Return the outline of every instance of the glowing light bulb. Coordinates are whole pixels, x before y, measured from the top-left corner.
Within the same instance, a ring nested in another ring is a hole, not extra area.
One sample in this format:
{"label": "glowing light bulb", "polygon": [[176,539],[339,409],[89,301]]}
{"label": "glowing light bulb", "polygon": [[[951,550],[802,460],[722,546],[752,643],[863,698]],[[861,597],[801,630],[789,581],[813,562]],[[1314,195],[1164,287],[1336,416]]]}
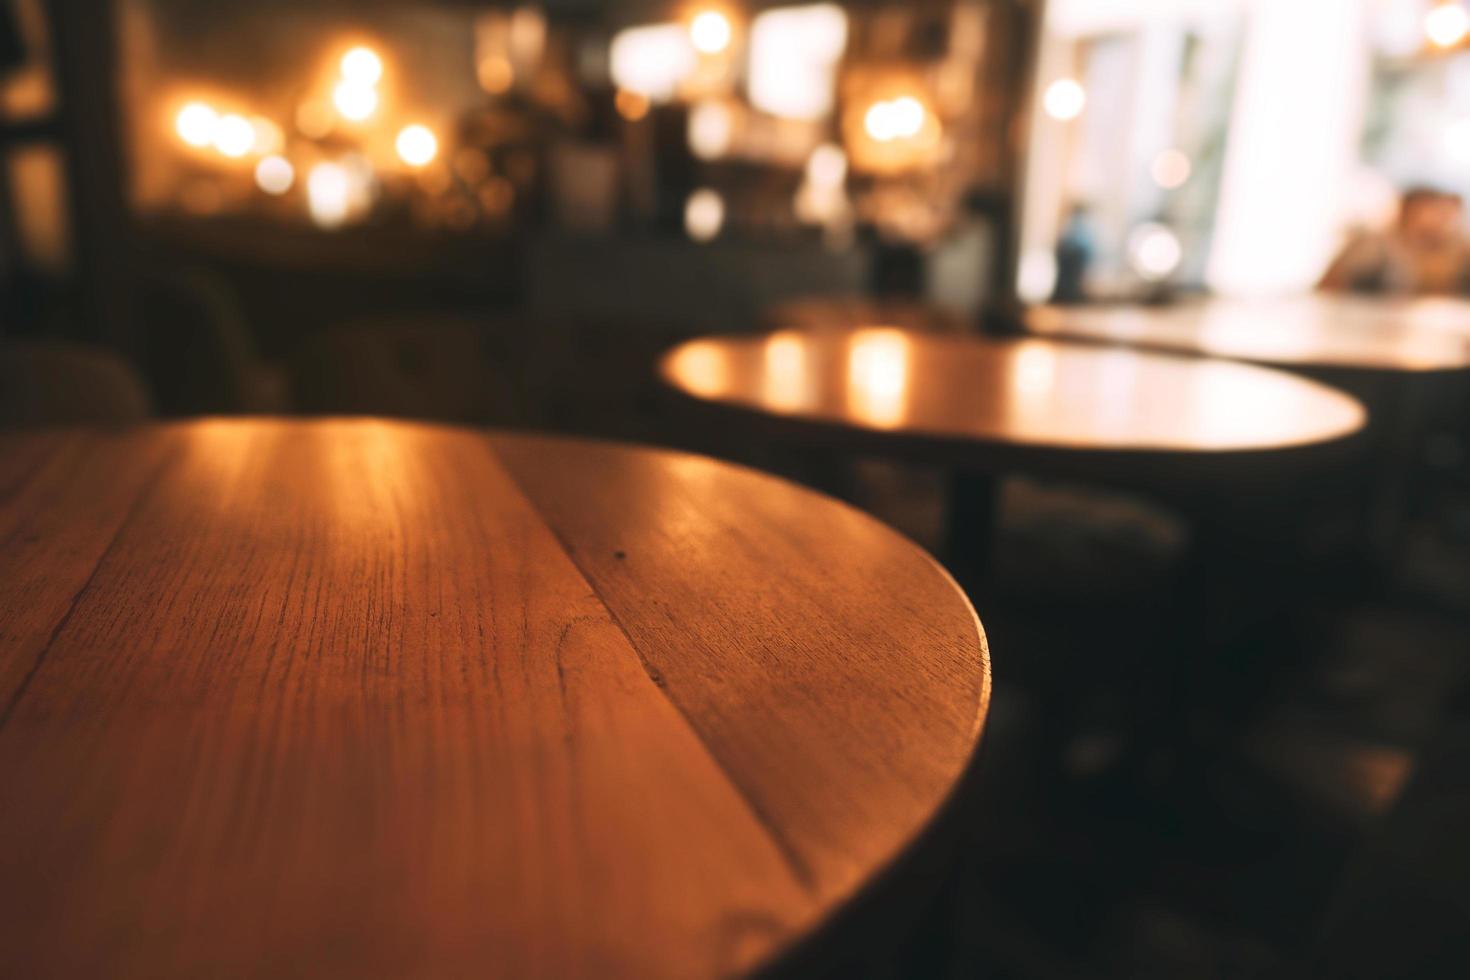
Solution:
{"label": "glowing light bulb", "polygon": [[186,144],[199,148],[208,147],[213,141],[220,118],[214,109],[202,102],[190,102],[181,108],[175,119],[175,128],[178,135]]}
{"label": "glowing light bulb", "polygon": [[1086,92],[1082,85],[1074,79],[1063,78],[1053,81],[1047,88],[1043,97],[1043,106],[1048,115],[1060,121],[1070,121],[1080,116],[1086,106],[1087,98]]}
{"label": "glowing light bulb", "polygon": [[286,194],[294,184],[295,174],[293,165],[284,157],[277,155],[270,155],[262,158],[255,167],[254,175],[257,186],[266,193],[275,196]]}
{"label": "glowing light bulb", "polygon": [[424,125],[414,124],[405,127],[398,133],[395,143],[397,153],[404,163],[416,167],[424,166],[433,160],[437,154],[438,144],[435,135]]}
{"label": "glowing light bulb", "polygon": [[227,114],[219,119],[213,135],[213,144],[216,150],[226,157],[239,158],[248,154],[255,144],[255,130],[248,119],[237,114]]}
{"label": "glowing light bulb", "polygon": [[1470,13],[1458,2],[1439,3],[1426,14],[1424,22],[1425,34],[1434,46],[1442,48],[1450,48],[1462,42],[1470,32]]}
{"label": "glowing light bulb", "polygon": [[372,87],[383,75],[383,66],[380,56],[370,48],[363,46],[357,46],[346,52],[340,62],[341,78],[365,87]]}
{"label": "glowing light bulb", "polygon": [[362,121],[371,116],[377,109],[379,98],[376,89],[369,85],[365,85],[349,79],[344,79],[336,85],[333,91],[333,103],[342,117],[352,121]]}
{"label": "glowing light bulb", "polygon": [[696,50],[707,55],[717,54],[725,50],[730,44],[733,34],[733,29],[729,20],[723,13],[713,10],[706,10],[696,15],[690,23],[689,32],[691,41]]}

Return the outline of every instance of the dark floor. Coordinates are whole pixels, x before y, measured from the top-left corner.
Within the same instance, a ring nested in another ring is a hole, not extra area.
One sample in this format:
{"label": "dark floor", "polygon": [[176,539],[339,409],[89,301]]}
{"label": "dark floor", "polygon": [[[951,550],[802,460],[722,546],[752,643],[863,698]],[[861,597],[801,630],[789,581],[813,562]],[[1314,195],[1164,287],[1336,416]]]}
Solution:
{"label": "dark floor", "polygon": [[[992,644],[996,683],[979,784],[981,801],[952,956],[940,973],[945,976],[1219,978],[1300,976],[1351,857],[1377,832],[1454,696],[1470,677],[1470,493],[1442,492],[1405,532],[1394,574],[1368,589],[1305,588],[1309,601],[1232,639],[1225,660],[1253,677],[1236,711],[1193,713],[1180,744],[1140,744],[1134,672],[1156,672],[1171,653],[1168,636],[1147,634],[1167,593],[1171,557],[1187,546],[1188,524],[1140,500],[1013,479],[1005,488],[996,564],[976,603]],[[856,480],[859,502],[929,547],[937,548],[943,481],[938,474],[864,463]],[[1159,651],[1131,659],[1101,636],[1112,634]],[[1055,613],[1070,591],[1073,614]]]}

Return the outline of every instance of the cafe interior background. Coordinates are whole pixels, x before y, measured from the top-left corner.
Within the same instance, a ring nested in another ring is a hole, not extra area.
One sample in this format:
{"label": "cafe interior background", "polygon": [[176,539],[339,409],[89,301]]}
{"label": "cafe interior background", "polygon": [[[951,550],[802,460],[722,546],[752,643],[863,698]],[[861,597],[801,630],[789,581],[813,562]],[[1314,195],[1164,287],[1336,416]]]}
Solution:
{"label": "cafe interior background", "polygon": [[[875,385],[904,391],[903,348],[884,329],[1024,336],[1040,314],[1184,311],[1210,329],[1217,311],[1247,312],[1263,345],[1304,342],[1271,326],[1308,308],[1333,259],[1353,237],[1392,229],[1405,188],[1470,193],[1470,6],[1432,0],[957,0],[792,4],[737,0],[556,0],[543,4],[130,0],[90,5],[14,0],[1,20],[0,349],[13,365],[40,347],[104,355],[139,393],[137,415],[362,414],[576,433],[682,447],[768,469],[837,493],[940,554],[945,471],[918,463],[797,452],[722,420],[686,411],[656,376],[660,354],[692,337],[771,332],[767,357],[790,357],[782,331],[848,326],[875,330]],[[1169,501],[1092,483],[1010,476],[1002,484],[993,561],[972,594],[995,651],[995,698],[982,769],[977,844],[953,873],[966,895],[935,951],[915,953],[915,976],[1274,976],[1326,944],[1392,944],[1398,935],[1464,936],[1465,853],[1464,823],[1429,833],[1403,815],[1464,780],[1463,753],[1446,774],[1430,763],[1459,732],[1470,649],[1470,407],[1464,373],[1424,374],[1415,390],[1415,426],[1357,464],[1368,481],[1390,466],[1403,476],[1389,552],[1365,572],[1355,557],[1356,511],[1314,512],[1289,609],[1235,637],[1204,715],[1209,750],[1163,762],[1136,729],[1134,690],[1172,651],[1126,657],[1102,636],[1159,637],[1194,527]],[[1448,344],[1470,336],[1464,298],[1354,296],[1347,307],[1399,304]],[[26,375],[56,422],[94,418],[106,392]],[[1384,380],[1301,368],[1377,406],[1400,397]],[[1038,397],[1066,402],[1069,378],[1039,350],[1025,372]],[[722,385],[697,346],[681,348],[692,389]],[[1105,383],[1131,384],[1124,361]]]}

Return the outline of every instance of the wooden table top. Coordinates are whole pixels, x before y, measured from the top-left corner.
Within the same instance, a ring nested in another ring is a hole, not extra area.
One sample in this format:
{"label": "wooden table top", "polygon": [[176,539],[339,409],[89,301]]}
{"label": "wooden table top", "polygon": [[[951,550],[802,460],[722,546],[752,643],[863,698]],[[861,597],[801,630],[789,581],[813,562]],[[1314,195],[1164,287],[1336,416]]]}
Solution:
{"label": "wooden table top", "polygon": [[1470,302],[1446,298],[1400,299],[1311,295],[1285,299],[1250,301],[1215,300],[1164,307],[1120,306],[1042,306],[1027,311],[1026,326],[1031,332],[1047,336],[1125,344],[1284,366],[1309,367],[1365,372],[1415,373],[1470,370]]}
{"label": "wooden table top", "polygon": [[781,331],[761,336],[702,338],[670,350],[659,366],[664,381],[678,391],[701,401],[802,425],[862,432],[876,440],[921,440],[1079,453],[1139,452],[1192,455],[1273,450],[1336,441],[1358,432],[1366,417],[1358,401],[1332,388],[1274,370],[1247,365],[1040,339],[1004,340],[937,335],[886,327],[851,330]]}
{"label": "wooden table top", "polygon": [[990,678],[984,635],[966,599],[928,555],[862,513],[772,477],[695,456],[594,443],[366,420],[216,421],[116,430],[72,430],[0,436],[0,884],[0,948],[14,976],[713,976],[758,965],[808,933],[921,835],[969,762],[986,710]]}

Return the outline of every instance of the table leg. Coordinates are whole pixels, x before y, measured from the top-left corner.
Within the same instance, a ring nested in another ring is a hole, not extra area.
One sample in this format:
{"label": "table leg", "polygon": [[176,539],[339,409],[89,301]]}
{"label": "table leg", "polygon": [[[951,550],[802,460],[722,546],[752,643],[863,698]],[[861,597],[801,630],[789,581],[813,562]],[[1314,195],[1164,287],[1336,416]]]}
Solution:
{"label": "table leg", "polygon": [[968,589],[981,584],[989,571],[998,517],[1000,482],[996,476],[957,470],[950,478],[945,516],[944,561],[957,580]]}

